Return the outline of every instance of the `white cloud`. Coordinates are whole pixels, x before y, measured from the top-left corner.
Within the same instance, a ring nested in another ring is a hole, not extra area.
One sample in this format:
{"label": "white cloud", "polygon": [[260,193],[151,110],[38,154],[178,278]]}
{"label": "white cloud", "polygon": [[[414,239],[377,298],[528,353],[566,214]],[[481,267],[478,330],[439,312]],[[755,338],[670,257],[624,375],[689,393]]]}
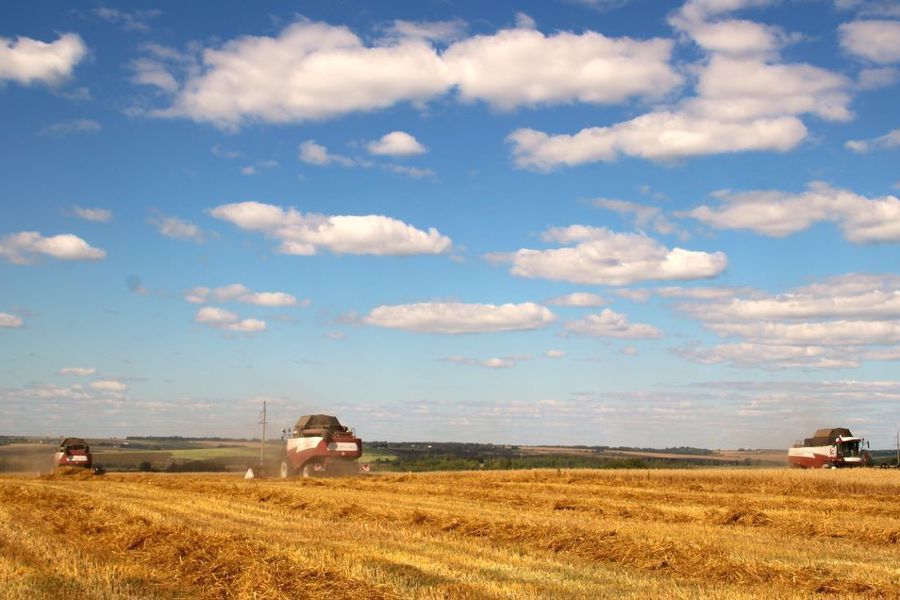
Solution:
{"label": "white cloud", "polygon": [[343,215],[333,216],[301,213],[292,207],[286,210],[277,206],[255,202],[242,202],[215,207],[209,212],[212,216],[232,223],[243,229],[260,232],[281,242],[279,252],[287,254],[314,255],[321,248],[338,254],[410,255],[415,254],[439,254],[449,251],[452,245],[451,240],[433,228],[423,231],[396,219],[378,215],[354,216]]}
{"label": "white cloud", "polygon": [[859,361],[855,359],[821,346],[773,344],[752,342],[747,343],[722,344],[709,348],[686,347],[673,349],[674,353],[689,361],[701,364],[720,364],[725,363],[735,367],[745,368],[782,369],[820,369],[853,368],[859,366]]}
{"label": "white cloud", "polygon": [[102,126],[96,121],[89,119],[74,119],[70,120],[66,120],[55,123],[43,128],[40,132],[43,135],[61,136],[65,135],[83,133],[97,133],[102,131]]}
{"label": "white cloud", "polygon": [[499,108],[568,102],[613,103],[636,97],[659,98],[681,82],[681,78],[669,63],[673,42],[662,39],[609,38],[592,30],[579,34],[563,32],[547,36],[532,28],[533,23],[453,42],[440,54],[433,44],[460,36],[462,27],[455,23],[416,23],[396,21],[385,37],[368,46],[348,28],[303,20],[286,27],[276,37],[244,36],[225,43],[221,48],[203,50],[201,70],[191,74],[177,92],[172,106],[155,114],[162,116],[180,116],[233,128],[252,121],[283,123],[325,119],[353,112],[377,110],[405,102],[422,103],[456,89],[462,101],[483,100]]}
{"label": "white cloud", "polygon": [[131,64],[130,67],[133,72],[132,81],[140,85],[155,87],[167,93],[173,93],[178,90],[179,84],[175,77],[165,65],[157,60],[145,58],[135,59]]}
{"label": "white cloud", "polygon": [[117,380],[99,380],[90,383],[89,387],[94,390],[106,392],[121,393],[125,392],[127,389],[127,385]]}
{"label": "white cloud", "polygon": [[196,322],[216,328],[245,333],[254,333],[262,331],[266,329],[266,322],[254,318],[242,319],[235,313],[220,308],[207,306],[199,309],[195,317]]}
{"label": "white cloud", "polygon": [[427,153],[427,148],[420,143],[414,136],[402,131],[394,131],[384,135],[381,139],[367,143],[367,147],[369,152],[374,155],[405,156]]}
{"label": "white cloud", "polygon": [[169,217],[161,216],[150,220],[151,224],[155,225],[158,231],[164,236],[176,239],[189,240],[199,243],[204,242],[205,236],[201,229],[196,225],[187,221],[174,217]]}
{"label": "white cloud", "polygon": [[900,147],[900,128],[893,130],[882,136],[868,140],[852,140],[845,143],[846,148],[858,153],[865,153],[871,150],[878,149],[891,149]]}
{"label": "white cloud", "polygon": [[518,129],[509,135],[515,162],[519,167],[543,171],[597,161],[611,162],[625,155],[656,161],[670,161],[691,156],[752,151],[790,151],[807,136],[807,128],[798,116],[809,113],[830,121],[845,121],[853,117],[849,109],[851,81],[840,74],[806,64],[781,63],[777,51],[796,37],[777,28],[749,21],[731,20],[712,22],[707,19],[756,4],[731,0],[726,2],[689,2],[669,20],[675,27],[694,39],[708,54],[708,59],[691,69],[696,77],[695,95],[624,122],[606,126],[585,128],[574,134],[553,135],[529,128]]}
{"label": "white cloud", "polygon": [[94,15],[107,22],[121,26],[125,31],[138,31],[145,32],[150,30],[148,22],[163,13],[158,10],[145,10],[127,11],[106,7],[98,7],[93,10]]}
{"label": "white cloud", "polygon": [[18,328],[22,327],[24,323],[22,318],[16,315],[0,312],[0,328]]}
{"label": "white cloud", "polygon": [[464,101],[483,100],[499,108],[507,110],[520,106],[533,106],[545,104],[579,102],[599,104],[619,103],[633,97],[659,98],[681,83],[681,77],[668,65],[673,43],[665,39],[637,40],[629,38],[609,38],[592,30],[579,34],[563,32],[548,36],[532,28],[515,28],[469,38],[451,45],[443,55],[453,81],[458,84],[460,98]]}
{"label": "white cloud", "polygon": [[714,277],[723,271],[728,263],[723,252],[708,253],[675,248],[671,250],[644,234],[616,233],[604,228],[576,225],[565,228],[553,228],[544,233],[544,240],[565,243],[578,242],[573,246],[542,250],[521,249],[514,253],[489,255],[493,261],[512,263],[511,273],[523,277],[568,281],[573,283],[597,285],[623,285],[646,280],[684,280]]}
{"label": "white cloud", "polygon": [[389,164],[383,167],[389,171],[415,179],[430,179],[436,177],[436,173],[432,170],[428,168],[422,168],[404,165]]}
{"label": "white cloud", "polygon": [[762,118],[747,122],[726,122],[667,111],[649,113],[614,126],[585,128],[573,135],[553,135],[527,128],[517,129],[508,136],[508,141],[513,144],[514,161],[519,167],[545,171],[561,166],[572,166],[592,162],[611,162],[623,155],[655,160],[667,160],[700,155],[765,150],[785,152],[792,149],[806,137],[807,129],[797,117]]}
{"label": "white cloud", "polygon": [[348,167],[356,165],[356,161],[348,157],[337,154],[330,153],[326,147],[315,142],[315,140],[309,140],[300,144],[299,148],[298,159],[302,162],[309,164],[320,166],[326,166],[336,164],[341,166]]}
{"label": "white cloud", "polygon": [[861,20],[841,25],[839,29],[841,46],[847,52],[855,56],[877,63],[886,64],[900,62],[900,21],[886,20]]}
{"label": "white cloud", "polygon": [[566,356],[566,352],[561,350],[553,349],[545,351],[544,355],[546,358],[550,358],[555,359],[562,358]]}
{"label": "white cloud", "polygon": [[60,369],[57,373],[58,375],[67,376],[88,376],[96,374],[96,368],[78,367],[65,367]]}
{"label": "white cloud", "polygon": [[430,302],[425,303],[398,305],[385,305],[374,308],[363,320],[366,324],[375,326],[421,332],[455,334],[529,330],[544,327],[555,321],[555,315],[545,307],[534,303],[510,304],[497,305],[489,304],[467,304],[455,302]]}
{"label": "white cloud", "polygon": [[237,302],[261,306],[278,307],[302,305],[308,305],[308,301],[299,302],[295,296],[282,292],[254,292],[241,284],[233,284],[212,289],[205,287],[195,287],[186,294],[185,299],[190,303],[223,302]]}
{"label": "white cloud", "polygon": [[64,33],[54,42],[48,43],[26,37],[18,37],[15,41],[0,36],[0,83],[4,80],[12,80],[24,85],[29,85],[36,82],[50,84],[58,83],[70,77],[75,67],[87,53],[87,49],[79,35],[72,33]]}
{"label": "white cloud", "polygon": [[623,348],[622,347],[621,353],[627,356],[635,356],[639,354],[639,352],[637,348],[633,346],[628,346]]}
{"label": "white cloud", "polygon": [[858,84],[861,89],[866,90],[872,90],[890,86],[896,83],[900,78],[900,70],[892,67],[884,67],[882,68],[869,68],[861,70],[858,77]]}
{"label": "white cloud", "polygon": [[589,315],[581,320],[565,322],[564,329],[571,334],[598,337],[611,337],[627,339],[654,338],[662,337],[662,331],[648,324],[633,324],[629,322],[627,316],[609,309],[604,309],[601,313]]}
{"label": "white cloud", "polygon": [[37,232],[25,231],[0,237],[0,256],[15,264],[28,264],[34,261],[38,255],[44,255],[61,260],[100,260],[106,256],[105,251],[91,246],[81,238],[72,234],[62,234],[46,237]]}
{"label": "white cloud", "polygon": [[101,208],[86,208],[77,206],[73,206],[72,209],[76,216],[87,221],[103,223],[109,222],[112,219],[113,215],[110,210]]}
{"label": "white cloud", "polygon": [[449,356],[440,360],[447,362],[471,366],[478,366],[491,369],[501,369],[516,367],[516,361],[508,358],[491,358],[482,360],[459,356]]}
{"label": "white cloud", "polygon": [[676,231],[676,226],[667,219],[660,208],[617,199],[597,198],[592,201],[593,206],[620,214],[633,216],[637,228],[643,228],[650,226],[660,234],[669,234]]}
{"label": "white cloud", "polygon": [[723,203],[717,207],[702,205],[690,211],[686,215],[718,229],[747,229],[767,236],[782,237],[806,229],[816,222],[829,221],[837,223],[847,240],[857,243],[900,241],[900,200],[893,196],[870,199],[847,190],[836,189],[823,182],[811,182],[807,191],[800,194],[778,191],[721,192],[715,195]]}
{"label": "white cloud", "polygon": [[608,304],[607,300],[593,293],[581,292],[577,292],[566,295],[553,298],[547,301],[547,304],[562,306],[577,307],[596,307]]}

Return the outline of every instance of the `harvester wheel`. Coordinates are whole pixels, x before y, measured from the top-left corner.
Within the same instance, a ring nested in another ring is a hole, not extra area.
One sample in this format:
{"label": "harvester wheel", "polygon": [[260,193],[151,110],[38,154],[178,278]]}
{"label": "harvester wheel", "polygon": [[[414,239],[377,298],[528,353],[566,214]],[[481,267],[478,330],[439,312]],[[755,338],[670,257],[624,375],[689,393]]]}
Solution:
{"label": "harvester wheel", "polygon": [[313,473],[313,467],[308,464],[303,466],[302,473],[303,478],[308,478],[312,477]]}
{"label": "harvester wheel", "polygon": [[281,479],[286,479],[294,475],[293,469],[287,460],[281,462],[279,474]]}

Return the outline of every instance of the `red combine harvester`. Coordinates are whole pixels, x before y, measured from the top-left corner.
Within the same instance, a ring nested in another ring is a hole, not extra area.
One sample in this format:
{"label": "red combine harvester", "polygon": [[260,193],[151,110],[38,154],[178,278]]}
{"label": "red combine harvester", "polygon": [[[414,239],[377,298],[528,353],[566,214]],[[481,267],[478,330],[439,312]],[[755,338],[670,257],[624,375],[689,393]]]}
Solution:
{"label": "red combine harvester", "polygon": [[292,430],[284,432],[286,437],[285,452],[280,469],[280,478],[287,478],[299,474],[305,477],[321,475],[352,475],[367,471],[367,465],[360,466],[356,461],[362,455],[362,442],[352,430],[340,424],[336,417],[322,414],[302,416]]}
{"label": "red combine harvester", "polygon": [[863,438],[852,436],[850,430],[845,428],[818,429],[814,436],[796,444],[788,450],[788,461],[792,468],[838,468],[870,466],[871,461],[870,453],[864,448],[868,446]]}
{"label": "red combine harvester", "polygon": [[56,468],[67,467],[77,467],[91,469],[93,461],[89,446],[84,439],[71,437],[63,439],[55,456],[55,464]]}

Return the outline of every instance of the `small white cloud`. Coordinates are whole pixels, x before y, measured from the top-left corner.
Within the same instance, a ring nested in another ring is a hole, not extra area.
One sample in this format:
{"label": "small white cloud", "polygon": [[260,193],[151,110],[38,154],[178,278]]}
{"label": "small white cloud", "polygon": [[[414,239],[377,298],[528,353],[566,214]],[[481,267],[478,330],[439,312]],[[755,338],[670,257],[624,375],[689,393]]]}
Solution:
{"label": "small white cloud", "polygon": [[579,307],[596,307],[608,304],[607,300],[593,293],[581,292],[577,292],[566,295],[553,298],[547,301],[548,304],[560,306]]}
{"label": "small white cloud", "polygon": [[96,374],[96,368],[90,367],[65,367],[56,372],[57,374],[63,376],[88,376]]}
{"label": "small white cloud", "polygon": [[15,41],[0,36],[0,81],[9,80],[25,85],[36,83],[55,84],[67,79],[71,76],[75,66],[87,55],[87,48],[79,35],[72,33],[64,33],[54,42],[48,43],[26,37],[18,37]]}
{"label": "small white cloud", "polygon": [[105,251],[92,247],[82,239],[72,234],[63,234],[46,237],[37,232],[25,232],[10,234],[0,238],[0,256],[15,264],[28,264],[34,261],[38,255],[45,255],[60,260],[100,260],[106,256]]}
{"label": "small white cloud", "polygon": [[367,146],[369,152],[374,155],[403,156],[422,154],[427,152],[427,148],[417,141],[415,137],[403,131],[394,131],[385,135],[378,140],[369,142]]}
{"label": "small white cloud", "polygon": [[566,356],[566,352],[561,350],[551,349],[545,352],[544,355],[547,358],[557,359],[558,358],[562,358]]}
{"label": "small white cloud", "polygon": [[39,133],[45,135],[60,136],[72,134],[85,133],[90,134],[102,131],[102,126],[96,121],[89,119],[73,119],[58,122],[43,128]]}
{"label": "small white cloud", "polygon": [[243,229],[260,232],[281,242],[279,249],[281,253],[307,256],[316,254],[319,249],[325,249],[337,254],[406,255],[422,254],[441,254],[451,250],[452,241],[432,227],[426,232],[398,220],[379,215],[352,216],[348,215],[331,216],[301,213],[294,208],[284,209],[278,206],[254,202],[242,202],[215,207],[209,212],[213,217],[228,221]]}
{"label": "small white cloud", "polygon": [[555,321],[555,315],[545,307],[534,303],[510,304],[497,305],[489,304],[468,304],[453,302],[430,302],[414,304],[380,306],[372,310],[362,321],[374,326],[420,332],[454,334],[530,330],[544,327]]}
{"label": "small white cloud", "polygon": [[205,240],[205,236],[201,229],[196,225],[187,221],[174,217],[160,216],[149,221],[153,224],[162,235],[175,239],[190,240],[200,244]]}
{"label": "small white cloud", "polygon": [[94,390],[106,392],[119,393],[124,393],[127,389],[127,385],[117,380],[99,380],[90,383],[89,387]]}
{"label": "small white cloud", "polygon": [[388,40],[414,39],[441,42],[449,42],[463,37],[467,28],[466,22],[459,19],[446,21],[438,21],[416,22],[401,20],[396,20],[389,26],[385,28]]}
{"label": "small white cloud", "polygon": [[315,140],[308,140],[299,145],[298,159],[302,162],[318,166],[326,166],[334,164],[346,167],[356,166],[356,161],[348,157],[337,154],[330,153],[326,147],[315,142]]}
{"label": "small white cloud", "polygon": [[72,209],[76,216],[87,221],[103,223],[109,222],[112,219],[113,215],[110,210],[101,208],[86,208],[75,206]]}
{"label": "small white cloud", "polygon": [[633,324],[629,322],[627,316],[605,308],[600,314],[591,314],[580,320],[565,322],[564,329],[571,334],[598,337],[611,337],[627,339],[656,338],[662,337],[662,331],[648,324]]}
{"label": "small white cloud", "polygon": [[627,346],[629,347],[624,347],[621,351],[621,353],[627,356],[634,356],[639,354],[637,353],[639,353],[637,348],[633,346]]}
{"label": "small white cloud", "polygon": [[346,338],[346,333],[339,331],[329,331],[324,333],[324,336],[329,339],[336,341],[342,340]]}
{"label": "small white cloud", "polygon": [[188,302],[200,304],[212,301],[217,302],[237,302],[259,306],[280,307],[301,305],[305,306],[309,304],[308,299],[299,303],[295,296],[282,292],[254,292],[241,284],[232,284],[212,289],[205,287],[195,287],[186,294],[185,298]]}
{"label": "small white cloud", "polygon": [[432,170],[428,168],[423,168],[404,165],[389,164],[383,167],[389,171],[415,179],[432,179],[436,177],[436,173]]}
{"label": "small white cloud", "polygon": [[876,138],[868,140],[852,140],[845,143],[846,148],[857,153],[864,153],[878,149],[889,149],[900,148],[900,128],[893,130],[886,134]]}
{"label": "small white cloud", "polygon": [[0,312],[0,328],[18,328],[22,327],[24,323],[22,318],[16,315]]}
{"label": "small white cloud", "polygon": [[241,320],[237,314],[220,308],[207,306],[200,309],[195,316],[195,321],[211,327],[232,331],[246,333],[254,333],[266,330],[266,325],[265,321],[252,318]]}
{"label": "small white cloud", "polygon": [[241,170],[240,170],[243,175],[250,176],[257,174],[257,171],[255,167],[251,165],[249,165],[241,168]]}
{"label": "small white cloud", "polygon": [[502,369],[511,368],[517,365],[515,360],[508,358],[498,358],[496,357],[483,360],[460,356],[449,356],[442,359],[441,361],[470,366],[477,366],[492,369]]}
{"label": "small white cloud", "polygon": [[723,252],[710,253],[686,250],[681,248],[668,249],[658,242],[642,234],[615,233],[605,228],[575,225],[565,228],[552,228],[544,233],[543,240],[577,244],[573,246],[543,250],[521,249],[514,253],[489,255],[488,258],[496,262],[512,262],[511,274],[523,277],[567,281],[580,284],[601,285],[623,285],[646,280],[684,280],[714,277],[723,271],[728,263]]}
{"label": "small white cloud", "polygon": [[94,15],[105,21],[119,26],[128,31],[138,31],[145,32],[150,30],[148,22],[162,14],[162,12],[154,9],[150,10],[142,10],[128,11],[105,7],[98,7],[93,10]]}

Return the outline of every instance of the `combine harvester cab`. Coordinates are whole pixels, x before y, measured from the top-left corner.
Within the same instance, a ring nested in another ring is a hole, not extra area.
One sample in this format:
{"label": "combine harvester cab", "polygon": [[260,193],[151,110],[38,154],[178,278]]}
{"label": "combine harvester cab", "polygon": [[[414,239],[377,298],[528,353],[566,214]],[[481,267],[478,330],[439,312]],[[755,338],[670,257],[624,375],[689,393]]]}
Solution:
{"label": "combine harvester cab", "polygon": [[280,470],[281,479],[300,474],[305,477],[330,475],[334,476],[355,475],[367,469],[356,462],[362,453],[362,442],[352,430],[340,424],[336,417],[327,415],[308,415],[300,418],[292,430],[286,431],[285,451]]}
{"label": "combine harvester cab", "polygon": [[865,449],[866,443],[863,438],[853,436],[849,429],[843,428],[817,430],[814,436],[796,444],[788,452],[789,464],[794,468],[839,468],[871,466],[871,460],[869,452]]}
{"label": "combine harvester cab", "polygon": [[62,441],[56,454],[54,463],[56,468],[69,467],[77,467],[91,469],[93,462],[92,455],[89,447],[85,440],[78,438],[65,438]]}

